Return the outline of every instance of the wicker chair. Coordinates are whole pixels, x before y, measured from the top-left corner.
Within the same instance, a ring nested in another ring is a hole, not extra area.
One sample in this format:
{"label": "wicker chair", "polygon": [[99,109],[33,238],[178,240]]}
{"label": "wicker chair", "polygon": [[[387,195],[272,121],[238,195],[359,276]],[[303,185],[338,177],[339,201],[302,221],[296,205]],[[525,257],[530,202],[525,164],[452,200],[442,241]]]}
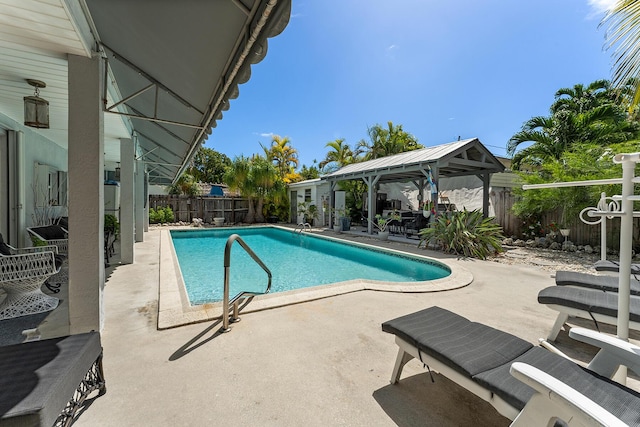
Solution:
{"label": "wicker chair", "polygon": [[43,293],[40,288],[51,276],[59,272],[63,259],[56,254],[57,247],[36,247],[17,249],[5,243],[0,234],[0,288],[6,293],[6,297],[0,304],[0,320],[49,311],[57,307],[59,300]]}
{"label": "wicker chair", "polygon": [[26,228],[33,242],[37,247],[39,241],[43,241],[48,245],[56,245],[59,253],[63,255],[68,255],[68,231],[64,228],[56,224],[51,225]]}

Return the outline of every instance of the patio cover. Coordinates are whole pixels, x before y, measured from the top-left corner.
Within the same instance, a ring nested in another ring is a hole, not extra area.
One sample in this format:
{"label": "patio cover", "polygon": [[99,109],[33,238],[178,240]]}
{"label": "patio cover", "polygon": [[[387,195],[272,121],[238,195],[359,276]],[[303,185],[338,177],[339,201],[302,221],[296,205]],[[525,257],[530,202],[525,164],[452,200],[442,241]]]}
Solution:
{"label": "patio cover", "polygon": [[[379,183],[400,182],[413,182],[419,190],[425,190],[430,172],[436,184],[440,178],[474,175],[479,177],[483,183],[483,211],[486,217],[488,213],[489,197],[489,180],[492,173],[503,172],[506,167],[476,138],[472,138],[375,159],[369,161],[351,164],[321,178],[330,182],[331,188],[331,206],[334,206],[334,192],[336,184],[341,181],[358,179],[362,179],[368,186],[368,206],[373,206],[375,189]],[[368,209],[369,223],[368,231],[372,234],[373,209]],[[433,200],[436,205],[438,200]]]}
{"label": "patio cover", "polygon": [[222,111],[229,108],[229,100],[238,97],[238,85],[249,80],[251,72],[250,65],[261,61],[267,53],[267,39],[284,31],[290,16],[291,0],[238,0],[216,1],[186,0],[174,1],[136,0],[86,0],[94,33],[101,49],[106,55],[109,67],[106,85],[115,102],[104,106],[106,110],[129,118],[138,146],[139,154],[148,166],[150,184],[168,184],[175,181],[186,168],[194,154],[222,117]]}

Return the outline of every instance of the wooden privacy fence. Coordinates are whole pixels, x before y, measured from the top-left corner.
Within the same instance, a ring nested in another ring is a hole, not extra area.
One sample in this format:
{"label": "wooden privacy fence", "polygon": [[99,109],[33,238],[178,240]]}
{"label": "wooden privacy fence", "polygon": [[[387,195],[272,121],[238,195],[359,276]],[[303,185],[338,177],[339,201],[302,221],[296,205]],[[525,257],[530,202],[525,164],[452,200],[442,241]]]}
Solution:
{"label": "wooden privacy fence", "polygon": [[[500,224],[503,228],[505,236],[512,236],[523,239],[523,221],[511,213],[511,209],[517,197],[507,188],[500,188],[491,192],[491,201],[495,211],[496,222]],[[578,245],[584,245],[588,244],[592,246],[600,245],[601,228],[600,224],[592,225],[585,224],[579,218],[575,218],[572,225],[566,227],[570,229],[569,240]],[[608,248],[618,250],[619,246],[620,232],[620,218],[615,218],[611,220],[607,220],[607,232],[606,239]],[[560,214],[555,212],[543,215],[540,219],[542,227],[545,233],[549,232],[549,226],[553,221],[558,225],[561,221]],[[633,233],[633,241],[634,249],[638,252],[640,241],[640,218],[634,218]],[[594,200],[593,207],[597,204],[598,200]]]}
{"label": "wooden privacy fence", "polygon": [[225,218],[225,223],[235,224],[243,221],[248,211],[248,200],[243,198],[225,197],[196,197],[163,195],[149,195],[149,206],[154,209],[163,208],[168,206],[174,211],[175,221],[191,222],[193,218],[199,218],[208,223],[212,223],[214,218]]}

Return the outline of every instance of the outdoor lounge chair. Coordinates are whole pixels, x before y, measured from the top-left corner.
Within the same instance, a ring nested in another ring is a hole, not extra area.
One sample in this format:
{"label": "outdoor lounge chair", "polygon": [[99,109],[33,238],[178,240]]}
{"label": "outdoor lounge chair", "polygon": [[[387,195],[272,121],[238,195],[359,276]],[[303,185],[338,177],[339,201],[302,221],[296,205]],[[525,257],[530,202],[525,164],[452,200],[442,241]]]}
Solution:
{"label": "outdoor lounge chair", "polygon": [[68,426],[74,421],[85,400],[93,391],[98,390],[100,395],[106,392],[104,377],[102,367],[102,351],[100,336],[96,331],[82,334],[0,347],[0,423],[1,427],[28,426]]}
{"label": "outdoor lounge chair", "polygon": [[392,384],[399,382],[403,366],[413,358],[418,359],[431,370],[435,370],[491,404],[501,414],[514,421],[513,425],[552,425],[555,419],[591,425],[640,425],[640,394],[609,379],[622,363],[637,373],[640,369],[640,348],[622,340],[592,331],[576,328],[572,329],[570,335],[574,338],[602,348],[586,369],[558,354],[546,350],[505,332],[477,323],[439,307],[432,307],[383,323],[382,330],[394,334],[399,349],[391,379]]}
{"label": "outdoor lounge chair", "polygon": [[[546,305],[551,309],[559,312],[557,319],[548,337],[553,342],[569,316],[573,316],[593,320],[596,324],[596,328],[598,322],[615,325],[617,321],[618,305],[618,293],[593,289],[563,286],[551,286],[540,291],[538,295],[538,302]],[[640,296],[630,295],[629,328],[640,331]]]}
{"label": "outdoor lounge chair", "polygon": [[[618,292],[618,277],[599,275],[595,275],[577,272],[565,271],[557,271],[555,277],[556,285],[561,286],[571,286],[588,288],[611,292]],[[640,296],[640,281],[631,279],[630,284],[630,291],[632,295]]]}
{"label": "outdoor lounge chair", "polygon": [[[595,271],[614,273],[619,273],[619,262],[610,260],[598,260],[594,265]],[[640,275],[640,264],[631,264],[631,269],[630,271],[632,275]]]}
{"label": "outdoor lounge chair", "polygon": [[54,245],[58,247],[58,253],[64,255],[68,255],[68,231],[59,225],[55,224],[50,225],[26,228],[35,246],[37,246],[36,240],[43,241],[48,245]]}

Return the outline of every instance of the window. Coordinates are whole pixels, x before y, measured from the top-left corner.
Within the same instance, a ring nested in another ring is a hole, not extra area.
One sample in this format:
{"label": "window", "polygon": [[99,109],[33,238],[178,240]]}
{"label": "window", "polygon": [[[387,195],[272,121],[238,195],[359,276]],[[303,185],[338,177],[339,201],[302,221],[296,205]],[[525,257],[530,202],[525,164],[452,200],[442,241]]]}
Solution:
{"label": "window", "polygon": [[311,202],[311,189],[305,189],[305,202]]}

